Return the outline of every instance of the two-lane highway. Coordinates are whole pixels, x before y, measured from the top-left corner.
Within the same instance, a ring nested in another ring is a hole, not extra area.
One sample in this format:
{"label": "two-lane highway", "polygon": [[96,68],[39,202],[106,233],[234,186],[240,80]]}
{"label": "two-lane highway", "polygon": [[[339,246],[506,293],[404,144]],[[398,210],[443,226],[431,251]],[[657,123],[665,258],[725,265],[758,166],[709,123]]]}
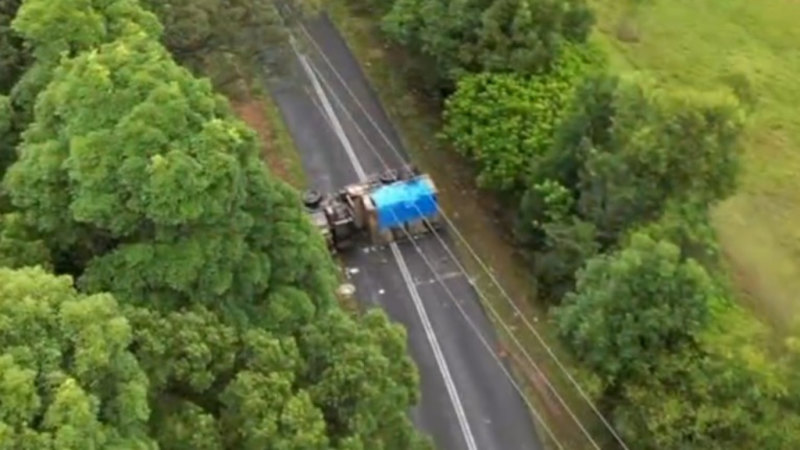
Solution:
{"label": "two-lane highway", "polygon": [[[403,324],[408,332],[409,350],[421,373],[421,402],[411,413],[416,426],[431,435],[440,449],[496,450],[543,449],[534,429],[534,424],[525,402],[494,353],[495,335],[471,284],[436,238],[430,236],[390,246],[357,248],[342,256],[361,302],[382,307],[392,319]],[[312,187],[323,191],[333,191],[389,167],[398,167],[407,157],[391,124],[353,56],[337,31],[325,16],[307,23],[295,33],[300,46],[289,75],[273,83],[270,88],[299,150]]]}

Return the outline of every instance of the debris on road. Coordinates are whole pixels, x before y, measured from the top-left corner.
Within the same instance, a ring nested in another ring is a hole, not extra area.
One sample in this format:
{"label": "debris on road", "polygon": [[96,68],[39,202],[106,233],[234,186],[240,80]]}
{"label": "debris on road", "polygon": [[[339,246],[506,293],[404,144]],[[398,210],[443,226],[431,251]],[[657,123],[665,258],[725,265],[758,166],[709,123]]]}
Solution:
{"label": "debris on road", "polygon": [[337,291],[337,295],[343,298],[351,298],[356,290],[355,285],[348,283],[344,283],[338,287]]}

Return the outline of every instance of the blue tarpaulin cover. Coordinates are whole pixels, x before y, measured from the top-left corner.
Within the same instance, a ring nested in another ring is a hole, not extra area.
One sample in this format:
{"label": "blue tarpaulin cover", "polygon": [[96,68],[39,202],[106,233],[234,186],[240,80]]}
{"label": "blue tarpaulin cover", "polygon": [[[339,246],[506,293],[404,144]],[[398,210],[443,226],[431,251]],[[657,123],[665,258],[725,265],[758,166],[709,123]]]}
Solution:
{"label": "blue tarpaulin cover", "polygon": [[437,200],[430,182],[427,178],[420,177],[409,180],[396,182],[376,189],[371,195],[373,201],[376,207],[379,229],[383,230],[420,219],[433,217],[437,211]]}

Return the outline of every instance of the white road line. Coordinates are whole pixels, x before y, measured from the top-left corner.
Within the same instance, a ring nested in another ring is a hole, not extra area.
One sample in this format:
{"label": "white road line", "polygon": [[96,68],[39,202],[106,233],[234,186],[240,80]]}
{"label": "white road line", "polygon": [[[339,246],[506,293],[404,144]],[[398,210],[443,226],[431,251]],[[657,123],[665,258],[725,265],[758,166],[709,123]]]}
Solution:
{"label": "white road line", "polygon": [[331,105],[309,65],[306,55],[298,54],[301,64],[306,71],[310,78],[315,91],[321,102],[323,108],[336,135],[343,145],[348,156],[360,181],[366,181],[367,177],[363,168],[358,161],[353,149]]}
{"label": "white road line", "polygon": [[[450,399],[455,411],[468,450],[477,450],[477,446],[465,413],[461,400],[426,310],[412,279],[406,263],[396,243],[392,242],[390,246],[424,329],[428,341],[432,349],[437,365],[442,376]],[[329,117],[333,130],[341,142],[360,181],[366,181],[367,176],[356,155],[324,91],[321,87],[305,55],[300,54],[292,42],[292,47],[306,72],[326,113]]]}
{"label": "white road line", "polygon": [[330,120],[317,99],[311,91],[306,85],[303,90],[305,91],[307,95],[311,98],[312,102],[316,108],[324,118],[324,119],[332,128],[332,124],[330,124]]}
{"label": "white road line", "polygon": [[[473,284],[473,280],[467,277],[461,272],[451,272],[440,275],[440,279],[444,281],[447,280],[459,278],[464,278],[471,284]],[[418,281],[414,284],[417,286],[426,286],[436,284],[438,283],[437,278],[429,279],[428,280]]]}

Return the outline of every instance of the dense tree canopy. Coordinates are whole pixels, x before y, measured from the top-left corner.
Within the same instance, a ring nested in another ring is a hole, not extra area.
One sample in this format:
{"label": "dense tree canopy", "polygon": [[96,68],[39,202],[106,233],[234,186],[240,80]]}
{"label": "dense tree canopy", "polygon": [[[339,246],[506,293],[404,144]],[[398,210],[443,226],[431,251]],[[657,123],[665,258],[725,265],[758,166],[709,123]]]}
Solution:
{"label": "dense tree canopy", "polygon": [[12,212],[0,215],[0,267],[15,268],[38,265],[51,268],[51,255],[45,243],[34,234],[24,223],[19,213]]}
{"label": "dense tree canopy", "polygon": [[709,310],[717,300],[713,283],[703,268],[693,260],[682,261],[679,248],[665,241],[656,242],[646,235],[634,235],[630,246],[610,256],[601,256],[591,259],[579,274],[575,292],[567,295],[555,314],[559,325],[559,330],[575,354],[612,387],[630,377],[638,377],[653,371],[650,355],[678,352],[693,342],[709,320]]}
{"label": "dense tree canopy", "polygon": [[8,97],[0,96],[0,176],[4,175],[6,167],[13,161],[14,151],[14,139],[11,133],[13,126],[13,111]]}
{"label": "dense tree canopy", "polygon": [[741,111],[733,96],[715,92],[703,93],[659,89],[635,80],[605,80],[591,79],[577,94],[574,111],[570,114],[553,148],[552,163],[543,167],[538,177],[545,178],[552,177],[575,191],[579,214],[597,225],[605,240],[612,243],[626,227],[657,217],[663,210],[668,199],[673,198],[711,203],[730,194],[735,185],[738,168],[739,147],[738,142],[742,124]]}
{"label": "dense tree canopy", "polygon": [[457,83],[456,92],[445,101],[443,134],[457,151],[475,161],[479,169],[478,186],[504,191],[517,191],[524,186],[528,176],[538,161],[551,148],[556,131],[573,95],[574,87],[589,63],[586,53],[573,50],[564,54],[555,68],[546,74],[529,76],[513,74],[494,74],[486,72],[462,77]]}
{"label": "dense tree canopy", "polygon": [[15,271],[0,268],[0,449],[28,449],[155,448],[146,431],[149,408],[147,400],[148,380],[129,348],[133,336],[131,328],[113,297],[107,294],[84,295],[75,292],[69,277],[53,277],[37,267]]}
{"label": "dense tree canopy", "polygon": [[22,2],[12,25],[13,29],[26,40],[25,45],[33,49],[33,65],[21,78],[14,87],[12,94],[15,103],[27,122],[32,114],[35,98],[48,83],[52,73],[62,56],[74,56],[81,52],[130,33],[143,32],[153,36],[161,35],[161,27],[155,16],[142,9],[135,0],[80,0],[76,2],[72,0],[26,0]]}
{"label": "dense tree canopy", "polygon": [[[578,254],[591,255],[594,251],[585,238],[590,228],[598,250],[612,249],[629,230],[657,220],[692,219],[682,231],[683,236],[674,236],[678,229],[672,225],[672,235],[683,245],[707,245],[690,239],[689,233],[701,233],[707,220],[705,212],[710,205],[730,194],[735,186],[740,150],[738,140],[742,127],[741,110],[732,96],[721,93],[701,93],[659,89],[639,80],[600,75],[590,77],[576,92],[571,109],[565,116],[550,149],[532,170],[531,183],[521,203],[517,231],[539,264],[548,259],[564,259],[560,255],[579,244]],[[570,273],[581,267],[582,261],[574,260],[564,269],[545,267],[540,281],[544,292],[563,294],[571,286]],[[556,186],[568,193],[568,212],[554,215],[547,211],[551,207],[543,196],[549,191],[541,186]],[[585,230],[580,235],[564,240],[553,234],[553,229],[554,230]],[[704,257],[696,252],[692,256]],[[707,246],[702,251],[712,250]]]}
{"label": "dense tree canopy", "polygon": [[[156,398],[169,399],[169,403],[156,405],[152,425],[159,442],[165,448],[205,448],[279,449],[350,448],[416,448],[425,444],[414,432],[401,406],[416,401],[416,374],[405,351],[405,333],[396,326],[390,325],[382,313],[371,312],[359,323],[338,310],[315,316],[307,299],[306,318],[282,316],[288,321],[274,320],[272,327],[242,330],[224,323],[213,313],[202,307],[164,314],[137,307],[131,314],[135,352],[148,375]],[[303,293],[298,291],[274,300],[290,308],[298,308],[294,301],[303,301]]]}
{"label": "dense tree canopy", "polygon": [[[613,124],[607,141],[586,139],[586,135],[565,136],[559,146],[589,146],[580,183],[581,194],[579,208],[601,231],[612,239],[629,225],[653,218],[662,211],[667,199],[678,198],[710,203],[729,195],[735,185],[738,166],[739,147],[737,142],[742,123],[738,104],[731,95],[674,91],[665,92],[654,90],[648,92],[639,84],[622,83],[615,94]],[[565,149],[568,154],[578,152]]]}
{"label": "dense tree canopy", "polygon": [[[0,97],[0,124],[7,130],[9,105],[29,109],[15,160],[4,175],[3,188],[10,201],[0,215],[0,267],[41,266],[68,276],[50,276],[41,268],[0,271],[0,448],[60,449],[115,448],[210,449],[403,449],[428,448],[405,415],[418,396],[418,375],[406,351],[406,333],[377,311],[354,317],[341,311],[334,299],[336,272],[322,239],[308,221],[296,192],[270,175],[259,158],[259,139],[232,114],[226,100],[215,93],[210,83],[178,65],[160,42],[161,24],[133,0],[84,0],[80,2],[24,0],[13,25],[33,51],[35,61],[14,89],[11,103]],[[212,34],[229,32],[250,13],[224,10],[225,18],[214,17]],[[221,1],[214,13],[236,5]],[[174,24],[168,24],[167,33],[178,33]]]}
{"label": "dense tree canopy", "polygon": [[7,95],[20,76],[29,62],[30,56],[23,45],[23,40],[11,29],[11,23],[17,13],[21,0],[3,0],[0,4],[0,95]]}
{"label": "dense tree canopy", "polygon": [[396,0],[383,20],[383,28],[391,38],[431,58],[441,79],[452,81],[467,73],[488,72],[512,72],[528,75],[548,69],[559,57],[565,43],[579,43],[586,39],[593,19],[584,0]]}
{"label": "dense tree canopy", "polygon": [[796,448],[800,436],[795,430],[773,424],[782,421],[796,426],[799,416],[784,408],[788,398],[788,382],[782,371],[764,352],[763,330],[757,322],[727,300],[703,268],[693,260],[682,258],[678,247],[666,241],[657,241],[645,234],[635,234],[627,246],[617,252],[591,259],[579,274],[575,292],[567,295],[554,315],[565,342],[581,362],[593,370],[603,382],[603,404],[609,405],[616,423],[630,443],[639,448],[723,449],[728,448]]}
{"label": "dense tree canopy", "polygon": [[75,292],[69,277],[55,277],[38,268],[15,271],[0,268],[0,409],[0,448],[62,449],[107,448],[148,448],[157,442],[161,448],[254,449],[375,448],[398,449],[427,448],[427,443],[415,434],[402,406],[416,402],[417,373],[405,352],[405,332],[377,311],[369,312],[360,323],[336,309],[315,317],[308,298],[305,317],[288,315],[286,307],[296,309],[304,294],[300,291],[284,293],[272,310],[277,317],[269,328],[237,328],[202,306],[164,314],[148,308],[128,307],[124,314],[109,294],[84,295]]}
{"label": "dense tree canopy", "polygon": [[134,31],[143,31],[152,36],[158,36],[161,31],[161,26],[154,15],[142,9],[135,0],[33,0],[24,0],[13,23],[13,28],[20,33],[33,48],[33,53],[37,60],[57,61],[61,55],[72,56]]}
{"label": "dense tree canopy", "polygon": [[[52,249],[82,257],[72,264],[85,264],[84,283],[93,290],[111,290],[124,298],[150,298],[154,301],[230,302],[257,298],[269,288],[273,265],[270,259],[272,236],[288,211],[281,211],[281,205],[293,198],[267,175],[258,157],[256,135],[231,117],[223,100],[212,93],[211,86],[175,64],[162,46],[144,34],[114,41],[62,63],[38,100],[35,116],[19,148],[21,158],[9,171],[5,182],[13,202],[36,230],[45,235]],[[291,274],[276,264],[276,272],[282,272],[281,282],[315,282],[313,274],[304,273],[303,264],[318,266],[323,248],[312,239],[297,236],[302,244],[281,233],[288,247],[297,243]],[[318,293],[331,292],[331,284],[316,287]],[[294,224],[303,222],[296,212]],[[69,270],[81,274],[81,266]]]}
{"label": "dense tree canopy", "polygon": [[[142,5],[155,13],[164,25],[163,42],[180,63],[198,72],[208,74],[217,85],[223,85],[238,78],[251,67],[263,68],[258,58],[287,37],[275,0],[142,0]],[[310,3],[305,1],[284,3],[289,5]]]}

